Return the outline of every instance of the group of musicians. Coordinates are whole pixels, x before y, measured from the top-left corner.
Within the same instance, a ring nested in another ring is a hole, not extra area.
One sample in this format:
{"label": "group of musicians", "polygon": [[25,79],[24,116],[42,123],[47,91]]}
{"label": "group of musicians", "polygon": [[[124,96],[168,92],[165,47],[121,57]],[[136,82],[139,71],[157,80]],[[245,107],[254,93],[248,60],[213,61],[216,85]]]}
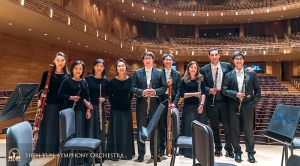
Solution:
{"label": "group of musicians", "polygon": [[[172,101],[163,103],[166,107],[156,128],[158,130],[157,161],[161,161],[160,156],[165,155],[166,145],[167,114],[170,109],[178,107],[178,102],[180,97],[184,98],[184,104],[182,116],[181,135],[191,136],[191,124],[194,119],[206,125],[209,118],[214,137],[215,147],[215,156],[222,156],[222,145],[219,132],[219,122],[223,123],[225,134],[225,148],[227,157],[235,158],[235,162],[241,162],[240,132],[243,128],[245,135],[246,152],[248,152],[248,161],[254,164],[255,158],[253,130],[254,116],[254,107],[260,96],[260,89],[256,75],[251,68],[244,70],[243,66],[245,55],[240,52],[236,52],[231,56],[236,69],[233,69],[229,63],[219,61],[220,55],[219,49],[213,48],[209,50],[208,56],[211,62],[200,69],[196,61],[192,61],[188,64],[182,79],[180,73],[172,68],[174,57],[170,52],[162,57],[164,68],[160,70],[152,66],[156,56],[150,52],[142,53],[143,68],[136,70],[132,78],[127,75],[128,66],[123,59],[119,59],[115,66],[116,76],[110,80],[106,79],[106,65],[104,59],[97,59],[93,64],[92,75],[83,78],[85,67],[83,61],[75,61],[71,66],[70,75],[66,66],[66,57],[63,52],[58,52],[53,59],[54,67],[52,71],[47,98],[36,147],[36,153],[59,153],[59,111],[66,108],[74,108],[75,118],[76,137],[87,137],[100,139],[102,152],[122,154],[124,160],[130,160],[135,155],[131,106],[132,95],[137,95],[136,112],[137,126],[139,132],[142,126],[146,127],[161,102],[169,98],[169,91],[168,86],[172,84]],[[104,100],[109,100],[111,106],[106,145]],[[138,162],[144,162],[145,144],[140,141],[138,136]],[[91,164],[91,159],[77,158],[73,162],[77,165]],[[192,158],[192,149],[179,149],[179,154]],[[44,71],[39,90],[44,90],[48,71]],[[150,139],[151,159],[154,155],[154,138],[153,133]],[[117,162],[120,158],[110,158],[109,159]]]}

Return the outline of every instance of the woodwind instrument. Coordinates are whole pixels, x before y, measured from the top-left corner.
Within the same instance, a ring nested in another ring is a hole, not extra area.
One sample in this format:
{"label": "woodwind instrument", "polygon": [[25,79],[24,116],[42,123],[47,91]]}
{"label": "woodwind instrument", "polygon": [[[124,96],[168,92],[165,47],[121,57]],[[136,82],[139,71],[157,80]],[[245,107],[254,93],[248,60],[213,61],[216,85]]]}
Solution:
{"label": "woodwind instrument", "polygon": [[[77,102],[75,100],[72,107],[73,111],[75,107]],[[79,89],[78,95],[76,96],[79,96],[81,91],[81,89]],[[80,87],[80,83],[79,86]]]}
{"label": "woodwind instrument", "polygon": [[[102,130],[102,104],[99,100],[99,111],[100,125],[100,130]],[[102,84],[100,84],[100,96],[99,96],[101,99],[102,95]]]}
{"label": "woodwind instrument", "polygon": [[[244,93],[245,86],[246,80],[246,76],[247,74],[245,70],[244,72],[244,78],[242,86],[240,93]],[[238,110],[239,111],[235,114],[240,115],[241,115],[240,112],[242,104],[243,99],[240,99]]]}
{"label": "woodwind instrument", "polygon": [[[217,67],[216,71],[214,84],[213,88],[216,88],[217,86],[218,70],[218,69]],[[212,103],[211,106],[214,106],[215,99],[215,95],[217,94],[214,94],[212,99]]]}
{"label": "woodwind instrument", "polygon": [[46,101],[48,90],[48,89],[50,82],[52,74],[52,72],[54,65],[52,64],[49,65],[48,73],[44,89],[42,94],[40,98],[40,104],[36,113],[35,119],[33,127],[33,153],[35,149],[38,137],[38,134],[41,122],[43,118],[44,106],[45,108]]}
{"label": "woodwind instrument", "polygon": [[[171,156],[171,152],[172,140],[172,123],[171,110],[172,109],[168,110],[167,117],[167,155],[170,156]],[[172,103],[172,82],[169,86],[169,90],[168,94],[169,100],[169,107]],[[171,76],[169,79],[173,80],[172,79]]]}
{"label": "woodwind instrument", "polygon": [[[147,104],[146,117],[150,116],[149,115],[150,104],[151,96],[148,96],[147,100]],[[151,79],[148,86],[148,89],[151,89],[152,88]]]}
{"label": "woodwind instrument", "polygon": [[198,92],[200,92],[201,94],[199,98],[199,106],[200,106],[202,99],[202,95],[201,86],[201,78],[198,78],[197,83],[198,81]]}

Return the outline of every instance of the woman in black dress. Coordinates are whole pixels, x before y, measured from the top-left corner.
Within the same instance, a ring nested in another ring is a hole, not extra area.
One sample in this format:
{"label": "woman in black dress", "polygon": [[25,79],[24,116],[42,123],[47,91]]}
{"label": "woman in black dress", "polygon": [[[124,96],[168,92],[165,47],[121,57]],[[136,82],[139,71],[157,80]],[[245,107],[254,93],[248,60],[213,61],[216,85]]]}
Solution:
{"label": "woman in black dress", "polygon": [[[64,104],[63,108],[72,108],[74,109],[75,117],[75,136],[76,138],[80,138],[84,137],[84,132],[85,126],[84,128],[85,116],[88,120],[91,116],[90,109],[94,109],[91,103],[90,102],[89,91],[87,82],[83,79],[84,67],[84,63],[81,61],[76,61],[72,64],[71,69],[71,76],[73,77],[70,77],[64,80],[60,88],[58,93],[58,97],[64,100]],[[75,158],[75,165],[78,164],[80,165],[84,163],[82,158]],[[83,153],[80,151],[74,152],[77,153]]]}
{"label": "woman in black dress", "polygon": [[[68,78],[68,73],[66,65],[66,57],[63,52],[59,52],[54,55],[53,63],[54,65],[51,77],[46,100],[46,104],[44,108],[43,118],[41,122],[38,137],[36,148],[36,153],[59,153],[59,113],[63,106],[64,101],[58,98],[57,96],[59,88],[64,79]],[[38,91],[44,90],[48,73],[48,69],[43,73],[41,82]],[[38,103],[40,104],[40,100]]]}
{"label": "woman in black dress", "polygon": [[[101,141],[101,149],[102,153],[105,152],[106,148],[106,142],[105,135],[106,137],[105,116],[105,112],[104,103],[107,98],[108,100],[109,94],[109,81],[106,77],[106,68],[105,70],[106,65],[103,59],[98,59],[93,63],[92,74],[92,75],[85,78],[88,84],[90,95],[91,102],[93,106],[93,110],[91,111],[92,117],[86,121],[86,137],[91,138],[100,139]],[[102,129],[100,129],[100,123],[99,104],[101,104],[102,109],[101,114],[102,112]],[[95,151],[95,153],[99,153],[98,147]],[[101,86],[101,98],[100,95],[100,84]],[[91,163],[91,160],[89,160],[88,163]],[[99,162],[99,159],[97,159],[97,162]],[[104,161],[104,159],[101,160]]]}
{"label": "woman in black dress", "polygon": [[130,160],[135,155],[134,146],[133,127],[131,105],[131,100],[133,96],[130,90],[131,86],[132,79],[127,76],[127,64],[123,59],[119,59],[116,63],[116,73],[117,73],[116,77],[110,80],[110,95],[109,100],[111,104],[111,107],[109,121],[108,132],[107,153],[116,153],[124,155],[114,158],[110,158],[114,161],[118,161],[120,157],[125,160]]}
{"label": "woman in black dress", "polygon": [[[181,85],[180,94],[184,99],[184,106],[182,115],[181,134],[181,135],[186,136],[190,136],[192,135],[191,130],[191,125],[192,121],[197,120],[202,123],[207,124],[207,115],[205,111],[203,113],[203,109],[205,101],[205,93],[201,93],[205,91],[205,86],[204,79],[203,75],[199,73],[199,67],[196,61],[191,61],[187,66],[185,73],[182,79]],[[178,152],[186,157],[192,158],[192,149],[180,149]]]}

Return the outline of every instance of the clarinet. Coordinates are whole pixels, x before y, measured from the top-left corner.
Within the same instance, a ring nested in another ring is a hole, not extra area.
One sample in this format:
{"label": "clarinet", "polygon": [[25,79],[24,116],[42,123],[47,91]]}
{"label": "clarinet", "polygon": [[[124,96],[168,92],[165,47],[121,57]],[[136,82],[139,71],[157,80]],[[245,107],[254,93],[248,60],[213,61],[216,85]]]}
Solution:
{"label": "clarinet", "polygon": [[[146,117],[150,116],[149,115],[150,104],[151,96],[148,96],[147,100],[147,104]],[[152,88],[151,79],[148,86],[148,89],[151,89]]]}
{"label": "clarinet", "polygon": [[33,152],[34,152],[38,138],[38,134],[40,125],[43,118],[43,114],[46,101],[47,94],[48,92],[48,88],[50,83],[52,72],[54,65],[52,64],[49,65],[48,73],[45,86],[42,94],[40,99],[41,103],[38,107],[36,114],[34,123],[33,128]]}
{"label": "clarinet", "polygon": [[[214,87],[215,89],[217,87],[217,83],[218,73],[218,68],[217,68],[215,76]],[[215,98],[215,94],[214,94],[212,99],[212,103],[211,106],[214,106]]]}
{"label": "clarinet", "polygon": [[[73,111],[75,107],[77,102],[75,100],[74,103],[72,107]],[[79,96],[81,91],[81,90],[80,88],[77,96]],[[80,86],[79,85],[79,87],[80,87]]]}
{"label": "clarinet", "polygon": [[[172,121],[171,110],[168,110],[167,117],[167,155],[170,156],[171,156],[171,152],[172,140],[171,136],[172,134]],[[172,84],[170,84],[169,87],[169,91],[168,95],[169,99],[169,107],[172,103]],[[168,79],[172,79],[171,77]]]}
{"label": "clarinet", "polygon": [[[244,78],[242,86],[241,91],[240,93],[244,93],[245,84],[246,82],[246,76],[247,74],[245,70],[244,73]],[[239,103],[238,112],[235,114],[240,115],[241,115],[240,112],[242,104],[243,99],[240,99]]]}
{"label": "clarinet", "polygon": [[[197,81],[198,83],[198,92],[200,92],[201,94],[202,95],[201,87],[201,78],[199,77]],[[199,106],[200,106],[202,99],[202,97],[201,95],[199,98]]]}
{"label": "clarinet", "polygon": [[[100,130],[102,130],[102,105],[100,101],[99,102],[99,111],[100,125]],[[100,84],[100,98],[103,96],[101,95],[102,93],[102,84]]]}

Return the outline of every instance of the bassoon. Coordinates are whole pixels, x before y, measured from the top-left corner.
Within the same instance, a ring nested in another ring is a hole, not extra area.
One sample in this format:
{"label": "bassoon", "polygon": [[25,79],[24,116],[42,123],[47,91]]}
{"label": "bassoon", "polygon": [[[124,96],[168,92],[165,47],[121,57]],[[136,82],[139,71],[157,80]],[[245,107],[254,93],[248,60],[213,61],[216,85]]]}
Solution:
{"label": "bassoon", "polygon": [[[172,138],[171,139],[172,131],[172,123],[171,110],[172,109],[168,110],[167,119],[167,155],[170,156],[171,156],[171,152]],[[169,97],[169,107],[172,103],[172,82],[169,86],[168,99]],[[172,79],[171,77],[168,79]]]}
{"label": "bassoon", "polygon": [[43,92],[40,98],[40,103],[37,110],[33,127],[33,152],[35,151],[36,145],[38,139],[38,135],[41,122],[43,118],[43,114],[46,102],[47,95],[50,82],[52,74],[52,71],[54,66],[53,64],[49,64],[48,72],[46,81]]}

